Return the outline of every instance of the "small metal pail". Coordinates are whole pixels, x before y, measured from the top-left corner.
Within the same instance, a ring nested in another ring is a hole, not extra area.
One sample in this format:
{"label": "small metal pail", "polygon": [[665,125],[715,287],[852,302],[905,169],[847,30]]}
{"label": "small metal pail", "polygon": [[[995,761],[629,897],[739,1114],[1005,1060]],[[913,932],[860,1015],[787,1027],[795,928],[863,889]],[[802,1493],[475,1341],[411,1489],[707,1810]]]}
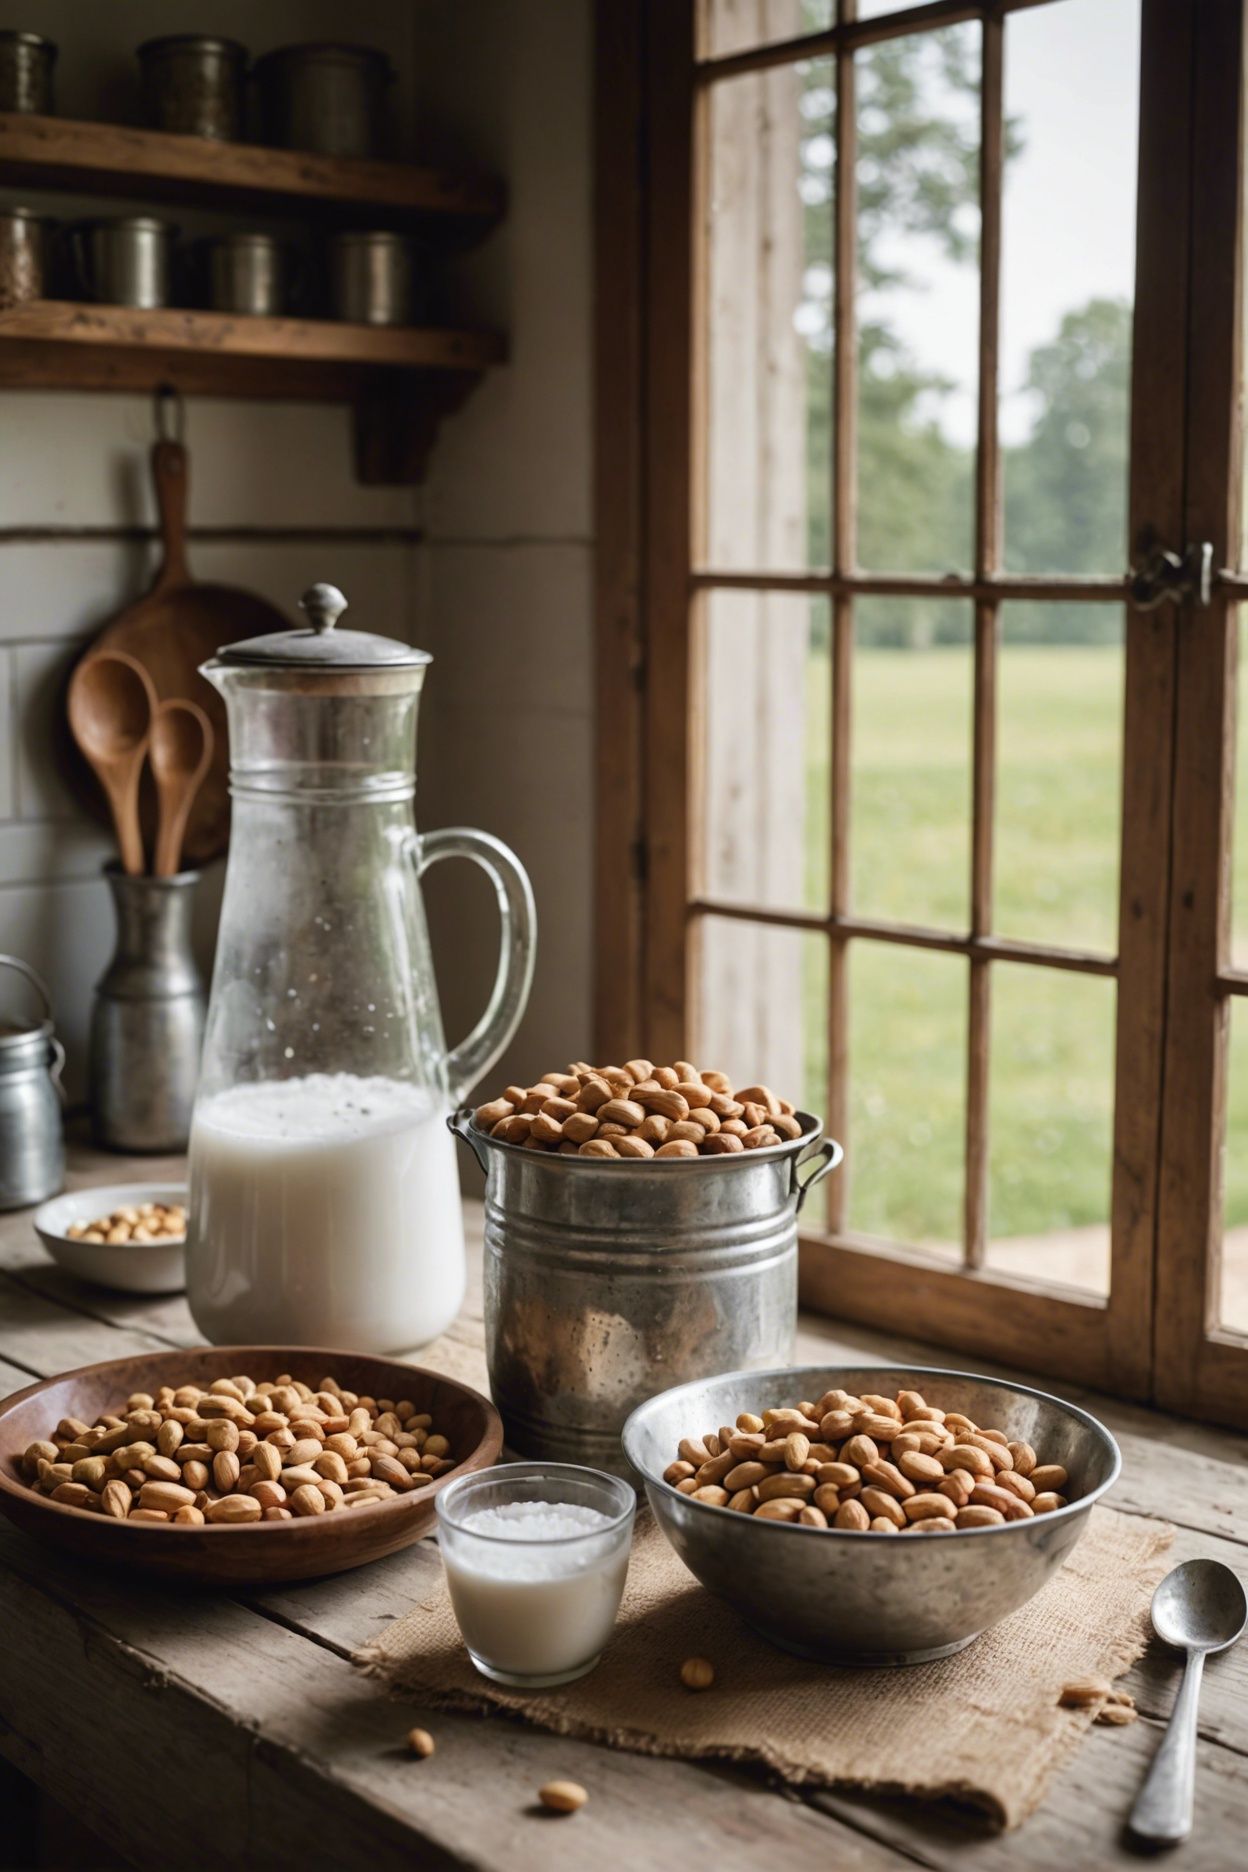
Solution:
{"label": "small metal pail", "polygon": [[619,1431],[632,1410],[652,1396],[679,1383],[731,1370],[785,1365],[792,1360],[797,1310],[797,1214],[809,1190],[842,1161],[841,1145],[822,1137],[821,1120],[801,1112],[802,1137],[766,1149],[669,1162],[584,1160],[503,1143],[476,1130],[465,1107],[448,1119],[451,1129],[470,1145],[486,1173],[484,1302],[486,1347],[493,1396],[505,1422],[508,1447],[526,1457],[582,1463],[628,1476]]}
{"label": "small metal pail", "polygon": [[61,1071],[66,1055],[55,1036],[47,987],[34,970],[14,956],[1,954],[0,967],[16,971],[34,987],[42,1002],[41,1016],[33,1020],[0,1019],[0,1211],[43,1201],[64,1187]]}

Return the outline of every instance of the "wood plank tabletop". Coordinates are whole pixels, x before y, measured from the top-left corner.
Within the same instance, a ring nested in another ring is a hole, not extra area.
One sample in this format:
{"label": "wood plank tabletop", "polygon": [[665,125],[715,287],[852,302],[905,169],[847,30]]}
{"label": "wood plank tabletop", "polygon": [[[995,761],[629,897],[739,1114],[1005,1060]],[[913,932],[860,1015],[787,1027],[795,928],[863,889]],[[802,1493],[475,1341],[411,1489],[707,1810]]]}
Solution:
{"label": "wood plank tabletop", "polygon": [[[429,1540],[356,1573],[249,1595],[177,1591],[84,1569],[0,1521],[0,1754],[134,1866],[197,1868],[453,1867],[559,1872],[600,1861],[635,1868],[844,1868],[1061,1866],[1067,1871],[1135,1863],[1122,1825],[1178,1688],[1176,1660],[1155,1644],[1126,1679],[1143,1719],[1127,1728],[1093,1729],[1023,1829],[1004,1835],[955,1808],[839,1791],[792,1790],[742,1768],[645,1758],[542,1733],[501,1717],[455,1715],[389,1696],[351,1663],[352,1654],[425,1594],[441,1565]],[[25,1211],[0,1218],[0,1395],[65,1369],[139,1350],[200,1342],[183,1299],[116,1295],[75,1282],[47,1261]],[[1120,1438],[1125,1468],[1113,1504],[1174,1523],[1174,1558],[1217,1555],[1248,1578],[1248,1465],[1242,1438],[1080,1391],[1076,1393]],[[1184,1872],[1220,1872],[1239,1861],[1248,1825],[1248,1644],[1209,1664],[1202,1698],[1195,1835],[1183,1850]],[[936,1347],[804,1316],[797,1355],[804,1362],[958,1363]],[[449,1334],[414,1358],[485,1388],[480,1291],[480,1207],[466,1204],[473,1278],[465,1309]],[[128,1161],[78,1148],[71,1156],[70,1186],[178,1177],[180,1159]],[[555,1777],[582,1781],[592,1798],[572,1823],[553,1821],[534,1804],[537,1787]],[[437,1732],[437,1754],[422,1764],[406,1755],[403,1737],[415,1723]]]}

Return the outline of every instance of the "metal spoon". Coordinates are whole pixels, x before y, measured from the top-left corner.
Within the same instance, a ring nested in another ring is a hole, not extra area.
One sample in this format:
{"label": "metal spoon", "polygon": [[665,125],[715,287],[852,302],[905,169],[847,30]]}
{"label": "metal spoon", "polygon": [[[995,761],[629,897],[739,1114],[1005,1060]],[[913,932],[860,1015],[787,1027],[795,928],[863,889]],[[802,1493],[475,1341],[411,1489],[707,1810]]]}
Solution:
{"label": "metal spoon", "polygon": [[147,670],[128,654],[117,651],[98,651],[79,664],[72,677],[68,698],[69,722],[76,741],[102,785],[109,802],[124,870],[132,876],[145,871],[138,803],[140,773],[147,754],[152,713],[158,700]]}
{"label": "metal spoon", "polygon": [[214,736],[211,722],[197,703],[183,699],[168,699],[159,703],[152,715],[149,757],[158,795],[158,820],[153,871],[155,877],[171,877],[178,871],[188,815],[212,760]]}
{"label": "metal spoon", "polygon": [[1248,1621],[1248,1599],[1237,1575],[1226,1565],[1210,1559],[1193,1559],[1176,1566],[1157,1586],[1150,1611],[1155,1632],[1164,1642],[1186,1653],[1185,1669],[1169,1725],[1132,1810],[1129,1825],[1137,1838],[1161,1843],[1182,1841],[1191,1832],[1198,1704],[1205,1655],[1227,1649],[1241,1636]]}

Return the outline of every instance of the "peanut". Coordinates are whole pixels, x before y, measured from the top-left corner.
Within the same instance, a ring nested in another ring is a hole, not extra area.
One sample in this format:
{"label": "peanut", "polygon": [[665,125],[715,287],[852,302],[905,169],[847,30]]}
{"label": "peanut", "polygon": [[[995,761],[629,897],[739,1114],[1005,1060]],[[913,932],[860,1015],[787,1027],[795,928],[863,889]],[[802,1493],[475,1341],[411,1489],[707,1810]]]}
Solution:
{"label": "peanut", "polygon": [[[449,1442],[411,1401],[361,1399],[326,1378],[318,1391],[285,1377],[265,1384],[243,1375],[215,1380],[210,1387],[161,1385],[155,1395],[138,1391],[125,1400],[124,1415],[102,1412],[92,1426],[70,1416],[61,1419],[51,1437],[27,1444],[13,1462],[21,1478],[63,1506],[151,1524],[245,1524],[327,1512],[362,1500],[374,1504],[431,1484],[455,1466]],[[713,1486],[739,1460],[713,1437],[714,1451],[703,1449],[705,1499],[729,1495]]]}
{"label": "peanut", "polygon": [[538,1791],[538,1798],[542,1805],[552,1812],[571,1815],[585,1805],[589,1798],[587,1792],[581,1785],[571,1781],[557,1780],[543,1785]]}
{"label": "peanut", "polygon": [[978,1426],[962,1412],[946,1412],[913,1390],[857,1396],[832,1387],[818,1401],[738,1415],[734,1426],[682,1439],[663,1480],[692,1499],[770,1520],[844,1532],[949,1533],[999,1527],[1065,1506],[1067,1497],[1057,1491],[1069,1481],[1063,1465],[1037,1463],[1035,1450],[1026,1442],[1011,1442],[1000,1428]]}
{"label": "peanut", "polygon": [[474,1127],[498,1141],[540,1151],[601,1159],[682,1159],[698,1155],[724,1155],[800,1141],[804,1131],[791,1103],[760,1084],[735,1093],[730,1078],[718,1071],[700,1075],[688,1060],[663,1066],[640,1057],[624,1064],[595,1068],[579,1061],[565,1073],[548,1073],[527,1088],[514,1083],[473,1111]]}

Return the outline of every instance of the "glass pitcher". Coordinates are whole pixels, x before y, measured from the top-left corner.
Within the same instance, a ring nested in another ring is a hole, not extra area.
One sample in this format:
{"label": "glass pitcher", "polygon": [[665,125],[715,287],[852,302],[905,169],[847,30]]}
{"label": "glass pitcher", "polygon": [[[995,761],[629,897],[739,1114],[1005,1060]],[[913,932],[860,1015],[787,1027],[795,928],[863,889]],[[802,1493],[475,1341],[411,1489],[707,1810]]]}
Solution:
{"label": "glass pitcher", "polygon": [[[378,1352],[418,1347],[446,1329],[463,1301],[465,1261],[454,1143],[444,1119],[505,1048],[527,1003],[534,961],[535,916],[529,879],[511,851],[483,832],[458,828],[418,835],[414,819],[416,709],[429,655],[392,639],[332,628],[347,602],[334,587],[320,585],[301,600],[311,627],[229,645],[202,669],[226,700],[234,819],[199,1085],[191,1124],[187,1294],[195,1323],[214,1343],[308,1345]],[[480,863],[495,884],[501,919],[501,955],[489,1006],[468,1039],[448,1054],[444,1041],[420,886],[425,869],[450,855]]]}

